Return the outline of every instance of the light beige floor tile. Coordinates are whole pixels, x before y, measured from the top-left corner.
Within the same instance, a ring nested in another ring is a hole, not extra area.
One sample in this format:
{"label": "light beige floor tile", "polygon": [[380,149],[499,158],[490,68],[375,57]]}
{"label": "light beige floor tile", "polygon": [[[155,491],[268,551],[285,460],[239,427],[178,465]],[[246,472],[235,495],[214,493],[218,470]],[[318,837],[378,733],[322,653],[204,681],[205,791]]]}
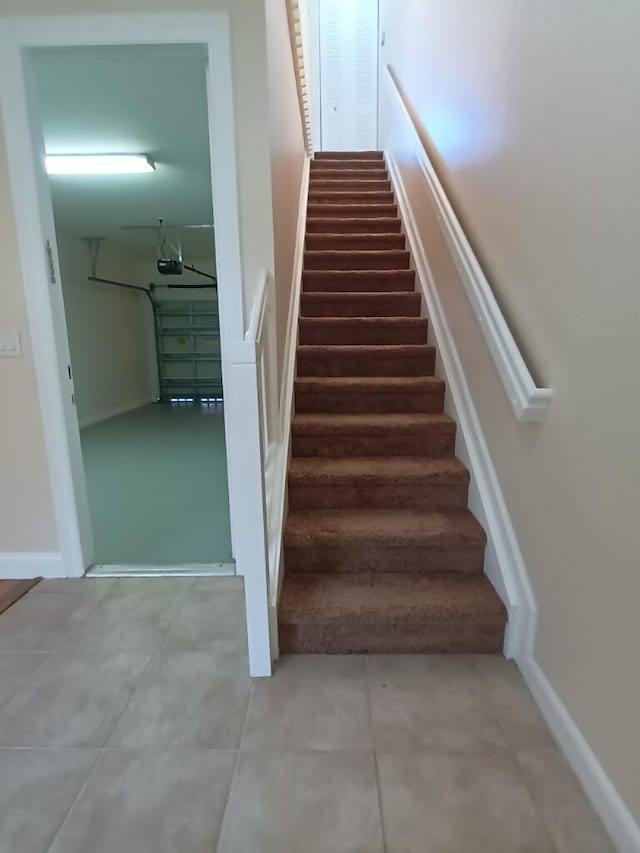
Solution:
{"label": "light beige floor tile", "polygon": [[53,746],[98,747],[104,744],[123,711],[149,660],[148,656],[132,653],[100,655],[94,654],[76,654],[60,651],[52,654],[29,681],[0,711],[0,746]]}
{"label": "light beige floor tile", "polygon": [[311,750],[372,749],[372,741],[364,661],[361,656],[316,656],[295,655],[283,657],[277,664],[272,679],[256,679],[242,742],[242,749],[276,749],[281,748]]}
{"label": "light beige floor tile", "polygon": [[558,853],[614,853],[614,847],[571,770],[557,748],[544,748],[519,751],[517,757],[524,776],[555,843]]}
{"label": "light beige floor tile", "polygon": [[87,783],[51,848],[49,853],[212,853],[216,848],[216,841],[227,797],[235,760],[234,752],[173,750],[158,752],[136,752],[113,750],[102,754]]}
{"label": "light beige floor tile", "polygon": [[490,753],[458,754],[439,752],[377,754],[378,775],[387,853],[483,853],[488,850],[497,853],[555,853],[546,828],[536,810],[512,756],[506,750]]}
{"label": "light beige floor tile", "polygon": [[540,746],[551,746],[555,745],[551,734],[528,689],[515,663],[500,656],[476,656],[474,661],[485,690],[489,697],[509,745],[514,748]]}
{"label": "light beige floor tile", "polygon": [[437,747],[455,751],[477,750],[506,747],[506,743],[493,709],[482,687],[479,676],[470,658],[450,656],[390,656],[367,657],[367,668],[371,701],[373,730],[376,749],[385,751],[410,750]]}
{"label": "light beige floor tile", "polygon": [[[118,582],[98,605],[91,617],[68,636],[61,650],[75,651],[80,650],[101,653],[120,652],[125,651],[129,652],[152,653],[160,648],[171,620],[178,609],[182,594],[174,595],[168,587],[156,586],[157,581],[150,581],[148,587],[135,585],[128,590],[118,586]],[[128,580],[123,583],[133,582]]]}
{"label": "light beige floor tile", "polygon": [[118,578],[114,580],[114,585],[110,591],[112,595],[119,596],[142,595],[146,598],[152,598],[168,597],[173,600],[180,599],[192,588],[194,577],[163,577],[159,576],[150,578]]}
{"label": "light beige floor tile", "polygon": [[98,601],[104,597],[113,587],[115,580],[108,578],[89,578],[83,577],[77,578],[45,579],[35,586],[30,592],[30,594],[54,593],[70,593],[81,594],[93,601]]}
{"label": "light beige floor tile", "polygon": [[256,752],[241,752],[224,820],[217,853],[344,853],[382,853],[383,845],[373,755],[366,752]]}
{"label": "light beige floor tile", "polygon": [[27,683],[47,658],[48,653],[28,652],[0,652],[0,707],[11,698],[21,688]]}
{"label": "light beige floor tile", "polygon": [[77,794],[88,775],[95,761],[97,752],[88,750],[0,750],[0,852],[5,853],[45,853],[73,803]]}
{"label": "light beige floor tile", "polygon": [[236,576],[221,576],[217,577],[195,577],[191,591],[214,592],[231,592],[244,593],[244,578]]}
{"label": "light beige floor tile", "polygon": [[189,591],[181,602],[171,621],[164,643],[167,651],[192,650],[211,651],[221,654],[247,654],[246,620],[243,594],[239,592],[204,592],[200,590]]}
{"label": "light beige floor tile", "polygon": [[57,595],[29,594],[21,599],[0,617],[0,651],[52,651],[58,647],[74,628],[80,625],[94,609],[94,602],[82,596],[61,593]]}
{"label": "light beige floor tile", "polygon": [[216,656],[209,652],[181,652],[158,655],[145,673],[109,741],[108,746],[136,748],[184,747],[226,749],[237,748],[239,744],[252,686],[246,658],[242,656]]}

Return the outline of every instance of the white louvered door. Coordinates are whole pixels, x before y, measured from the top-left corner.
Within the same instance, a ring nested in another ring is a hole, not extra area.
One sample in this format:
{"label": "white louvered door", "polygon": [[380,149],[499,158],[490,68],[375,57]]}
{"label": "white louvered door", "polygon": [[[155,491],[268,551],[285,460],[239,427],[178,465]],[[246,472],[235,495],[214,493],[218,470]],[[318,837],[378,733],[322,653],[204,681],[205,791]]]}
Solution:
{"label": "white louvered door", "polygon": [[319,0],[320,12],[320,57],[321,149],[327,151],[343,151],[372,150],[377,148],[378,82],[378,0]]}

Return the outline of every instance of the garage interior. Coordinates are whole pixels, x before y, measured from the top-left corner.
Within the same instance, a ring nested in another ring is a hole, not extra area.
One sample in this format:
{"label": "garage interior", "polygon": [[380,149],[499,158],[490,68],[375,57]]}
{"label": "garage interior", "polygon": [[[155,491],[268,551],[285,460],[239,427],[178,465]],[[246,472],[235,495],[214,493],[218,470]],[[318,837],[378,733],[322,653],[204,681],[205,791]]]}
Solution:
{"label": "garage interior", "polygon": [[[150,46],[44,49],[33,52],[35,90],[47,157],[75,397],[95,554],[93,573],[164,571],[233,574],[224,425],[224,411],[209,152],[205,49],[194,46]],[[122,155],[143,154],[150,168],[126,174],[64,173],[68,155]]]}

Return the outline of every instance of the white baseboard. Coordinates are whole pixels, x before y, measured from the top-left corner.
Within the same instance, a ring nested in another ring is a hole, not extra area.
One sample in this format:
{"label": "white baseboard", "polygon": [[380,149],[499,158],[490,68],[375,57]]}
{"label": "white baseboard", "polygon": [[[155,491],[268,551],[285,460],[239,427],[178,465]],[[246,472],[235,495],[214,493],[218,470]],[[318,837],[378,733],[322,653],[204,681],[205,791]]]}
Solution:
{"label": "white baseboard", "polygon": [[601,819],[620,853],[638,853],[640,849],[640,828],[560,698],[538,664],[531,656],[517,662],[527,684],[546,721],[574,772],[580,781],[591,803]]}
{"label": "white baseboard", "polygon": [[0,552],[0,579],[31,579],[40,577],[47,578],[55,578],[68,577],[69,573],[64,571],[62,556],[59,552]]}
{"label": "white baseboard", "polygon": [[157,397],[150,397],[148,398],[142,398],[120,406],[105,410],[99,413],[84,417],[78,421],[80,429],[87,427],[134,410],[145,406],[155,401]]}
{"label": "white baseboard", "polygon": [[488,538],[485,560],[485,570],[508,609],[509,621],[505,642],[505,655],[510,658],[532,655],[536,619],[536,606],[523,558],[491,458],[462,364],[428,260],[425,247],[408,199],[402,176],[392,151],[386,150],[385,156],[416,272],[417,281],[424,297],[430,322],[430,331],[436,343],[439,363],[438,369],[447,381],[445,409],[458,423],[456,453],[472,472],[468,505],[484,527]]}

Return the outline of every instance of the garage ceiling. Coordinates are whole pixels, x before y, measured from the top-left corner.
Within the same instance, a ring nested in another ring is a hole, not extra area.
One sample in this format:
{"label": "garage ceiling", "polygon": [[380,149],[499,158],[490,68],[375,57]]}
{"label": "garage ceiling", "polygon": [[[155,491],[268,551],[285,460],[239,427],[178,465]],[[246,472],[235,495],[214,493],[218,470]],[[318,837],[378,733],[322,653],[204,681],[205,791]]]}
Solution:
{"label": "garage ceiling", "polygon": [[[122,225],[147,225],[162,217],[169,223],[212,223],[206,90],[206,55],[204,47],[167,45],[145,46],[49,49],[34,51],[35,86],[47,153],[147,153],[156,164],[156,173],[121,176],[54,176],[50,177],[57,229],[79,236],[107,236],[108,243],[141,260],[154,258],[158,245],[153,233],[120,230]],[[206,258],[212,255],[211,232],[184,232],[184,247],[186,256]]]}

